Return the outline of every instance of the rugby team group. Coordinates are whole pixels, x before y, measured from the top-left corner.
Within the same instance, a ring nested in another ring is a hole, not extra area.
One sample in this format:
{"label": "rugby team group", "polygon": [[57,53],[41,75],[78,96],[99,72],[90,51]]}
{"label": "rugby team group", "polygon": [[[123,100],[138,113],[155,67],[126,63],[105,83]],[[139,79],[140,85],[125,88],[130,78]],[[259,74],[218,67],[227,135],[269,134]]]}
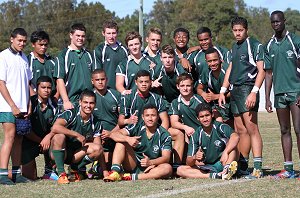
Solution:
{"label": "rugby team group", "polygon": [[[232,19],[231,28],[235,40],[231,50],[213,44],[211,30],[207,27],[200,27],[196,34],[200,46],[188,47],[190,32],[182,27],[175,29],[173,34],[174,46],[168,44],[161,47],[163,33],[157,27],[150,28],[146,37],[147,46],[142,52],[142,37],[136,32],[127,32],[124,45],[117,40],[118,26],[114,20],[108,20],[103,23],[102,34],[105,40],[91,52],[84,47],[86,32],[84,25],[80,23],[73,24],[69,31],[70,44],[54,58],[50,57],[46,53],[50,40],[48,34],[42,30],[34,31],[30,37],[33,51],[27,56],[22,52],[27,42],[27,32],[22,28],[15,28],[10,35],[11,45],[0,53],[0,115],[4,136],[0,154],[0,183],[6,185],[31,182],[38,179],[36,159],[42,153],[44,158],[44,173],[40,178],[55,180],[61,185],[88,179],[102,179],[106,182],[126,180],[165,179],[174,177],[189,178],[208,178],[228,180],[234,178],[257,179],[263,177],[262,162],[263,143],[258,126],[259,90],[265,80],[266,111],[273,112],[270,96],[272,85],[274,90],[274,103],[280,127],[283,156],[283,169],[280,173],[270,176],[275,179],[297,178],[293,165],[292,152],[291,119],[296,135],[298,148],[300,152],[300,37],[286,30],[284,12],[274,10],[269,18],[274,34],[266,44],[262,44],[257,40],[248,36],[248,23],[245,18],[237,16]],[[250,150],[253,155],[253,165],[249,170],[248,163]],[[10,158],[12,163],[12,168],[8,169]]]}

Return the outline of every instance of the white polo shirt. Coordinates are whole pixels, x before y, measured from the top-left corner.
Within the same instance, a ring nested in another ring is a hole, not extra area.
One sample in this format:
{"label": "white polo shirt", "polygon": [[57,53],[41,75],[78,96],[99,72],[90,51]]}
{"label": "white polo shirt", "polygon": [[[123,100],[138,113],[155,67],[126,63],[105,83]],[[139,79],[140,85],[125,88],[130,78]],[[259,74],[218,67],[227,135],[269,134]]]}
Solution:
{"label": "white polo shirt", "polygon": [[[27,110],[29,99],[29,82],[32,77],[32,73],[29,67],[27,58],[23,53],[19,53],[9,48],[7,48],[0,53],[0,80],[5,81],[7,88],[12,99],[21,112],[27,112]],[[1,94],[0,95],[0,112],[12,112],[10,107]]]}

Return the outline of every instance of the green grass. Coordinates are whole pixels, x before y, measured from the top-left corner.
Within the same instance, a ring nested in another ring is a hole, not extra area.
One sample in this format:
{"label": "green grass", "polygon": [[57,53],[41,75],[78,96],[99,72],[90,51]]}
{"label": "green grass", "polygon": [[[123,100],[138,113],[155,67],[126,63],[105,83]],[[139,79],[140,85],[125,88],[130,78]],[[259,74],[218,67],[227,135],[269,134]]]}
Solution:
{"label": "green grass", "polygon": [[[300,192],[300,181],[293,179],[276,181],[266,177],[261,179],[250,181],[241,179],[230,181],[195,179],[152,180],[146,181],[127,182],[105,183],[100,180],[87,180],[77,183],[72,183],[68,185],[59,185],[52,181],[41,181],[25,184],[19,184],[15,186],[0,186],[0,196],[3,197],[89,197],[178,197],[214,197],[216,196],[229,197],[297,197]],[[265,174],[276,174],[282,167],[283,158],[281,148],[279,128],[275,112],[271,114],[263,113],[259,113],[259,121],[260,131],[262,135],[264,144],[263,154]],[[297,153],[296,145],[294,142],[293,155],[295,163],[295,169],[299,170],[299,159]],[[38,175],[42,176],[43,166],[42,157],[38,157]],[[1,128],[0,137],[0,143],[3,138],[3,133]],[[295,139],[294,133],[293,138]],[[250,165],[252,164],[250,160]]]}

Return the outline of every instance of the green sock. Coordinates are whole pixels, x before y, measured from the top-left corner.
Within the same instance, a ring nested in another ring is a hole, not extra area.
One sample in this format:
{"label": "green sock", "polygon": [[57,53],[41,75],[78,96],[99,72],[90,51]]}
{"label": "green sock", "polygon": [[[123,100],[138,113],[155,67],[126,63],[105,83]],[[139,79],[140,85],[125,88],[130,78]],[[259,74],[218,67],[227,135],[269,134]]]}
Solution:
{"label": "green sock", "polygon": [[287,171],[293,171],[293,162],[291,161],[287,161],[285,162],[284,163],[284,169]]}
{"label": "green sock", "polygon": [[64,165],[65,151],[64,149],[62,150],[52,150],[52,154],[53,154],[57,169],[58,174],[60,175],[60,174],[65,172]]}
{"label": "green sock", "polygon": [[8,177],[8,169],[4,169],[0,168],[0,179],[6,177]]}
{"label": "green sock", "polygon": [[112,164],[111,169],[113,171],[117,171],[115,172],[121,173],[122,171],[121,166],[118,164]]}
{"label": "green sock", "polygon": [[261,170],[262,168],[262,157],[255,157],[253,158],[254,164],[254,168],[258,170]]}
{"label": "green sock", "polygon": [[87,165],[91,163],[95,161],[92,159],[87,155],[85,155],[78,165],[78,170],[81,171],[86,171],[86,165]]}

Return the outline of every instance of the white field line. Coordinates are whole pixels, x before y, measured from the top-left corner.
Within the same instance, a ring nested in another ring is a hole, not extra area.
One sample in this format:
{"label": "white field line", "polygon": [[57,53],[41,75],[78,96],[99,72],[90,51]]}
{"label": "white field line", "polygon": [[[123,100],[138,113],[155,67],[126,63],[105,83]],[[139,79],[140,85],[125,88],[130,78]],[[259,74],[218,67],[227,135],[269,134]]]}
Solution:
{"label": "white field line", "polygon": [[232,184],[250,182],[248,181],[253,181],[251,180],[244,179],[240,179],[238,180],[234,180],[218,182],[217,183],[203,184],[198,185],[188,188],[181,189],[175,190],[170,190],[160,193],[152,194],[145,196],[140,196],[140,198],[155,198],[168,196],[175,195],[182,193],[187,193],[189,192],[201,190],[214,187],[218,187],[227,186]]}

